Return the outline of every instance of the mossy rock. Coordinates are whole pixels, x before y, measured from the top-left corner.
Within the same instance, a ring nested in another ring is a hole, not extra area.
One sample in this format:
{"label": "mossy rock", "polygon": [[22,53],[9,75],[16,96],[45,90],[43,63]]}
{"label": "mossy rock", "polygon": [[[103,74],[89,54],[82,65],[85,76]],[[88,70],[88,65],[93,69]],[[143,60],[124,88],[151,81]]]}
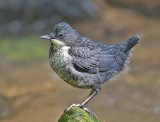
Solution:
{"label": "mossy rock", "polygon": [[58,121],[59,122],[99,122],[99,121],[94,113],[93,116],[82,109],[78,107],[73,107],[71,108],[62,115]]}

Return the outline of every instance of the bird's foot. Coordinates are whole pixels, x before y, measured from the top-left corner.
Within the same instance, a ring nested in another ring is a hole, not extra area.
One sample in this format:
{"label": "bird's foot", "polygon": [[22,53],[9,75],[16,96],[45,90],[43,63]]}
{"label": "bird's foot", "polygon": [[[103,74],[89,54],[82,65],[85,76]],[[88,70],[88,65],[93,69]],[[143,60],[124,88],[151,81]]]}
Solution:
{"label": "bird's foot", "polygon": [[78,107],[82,109],[88,113],[93,116],[93,114],[89,109],[84,106],[80,104],[73,104],[71,105],[70,106],[70,107],[66,109],[65,109],[64,113],[68,111],[70,110],[68,109],[71,109],[73,107]]}

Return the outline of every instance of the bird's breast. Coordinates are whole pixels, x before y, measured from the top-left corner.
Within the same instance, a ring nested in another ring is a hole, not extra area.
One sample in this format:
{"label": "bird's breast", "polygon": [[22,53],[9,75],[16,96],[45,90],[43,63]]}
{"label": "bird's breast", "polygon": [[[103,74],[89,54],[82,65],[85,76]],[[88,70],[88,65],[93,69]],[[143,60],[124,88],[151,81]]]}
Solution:
{"label": "bird's breast", "polygon": [[55,70],[59,70],[68,64],[69,61],[71,61],[71,57],[68,52],[68,50],[71,48],[67,46],[62,46],[64,47],[52,47],[51,46],[49,55],[50,63],[51,67]]}

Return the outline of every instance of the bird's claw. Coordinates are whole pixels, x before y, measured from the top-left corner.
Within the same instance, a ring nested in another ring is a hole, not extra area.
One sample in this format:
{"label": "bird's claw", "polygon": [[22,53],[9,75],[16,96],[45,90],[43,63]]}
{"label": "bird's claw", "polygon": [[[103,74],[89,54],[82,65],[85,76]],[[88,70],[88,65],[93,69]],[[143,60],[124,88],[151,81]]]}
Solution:
{"label": "bird's claw", "polygon": [[70,105],[67,109],[65,109],[64,113],[68,111],[73,107],[78,107],[83,109],[83,106],[80,104],[74,104]]}
{"label": "bird's claw", "polygon": [[84,106],[80,104],[71,104],[73,105],[69,105],[71,106],[69,107],[66,109],[65,109],[64,113],[68,111],[73,107],[78,107],[82,109],[88,113],[93,116],[93,114],[89,109]]}

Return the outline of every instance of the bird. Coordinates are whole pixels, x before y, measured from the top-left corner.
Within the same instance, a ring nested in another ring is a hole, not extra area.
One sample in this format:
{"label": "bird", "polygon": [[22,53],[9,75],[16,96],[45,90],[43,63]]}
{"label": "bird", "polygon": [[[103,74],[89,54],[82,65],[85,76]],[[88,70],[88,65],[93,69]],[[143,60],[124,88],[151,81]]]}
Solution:
{"label": "bird", "polygon": [[49,54],[49,60],[51,68],[66,82],[71,85],[78,88],[85,89],[91,89],[91,91],[89,95],[85,101],[83,103],[79,104],[72,104],[71,107],[76,106],[84,109],[87,111],[89,111],[85,106],[92,98],[98,94],[101,89],[101,86],[105,83],[111,80],[124,69],[129,62],[130,56],[131,56],[132,48],[139,42],[140,38],[138,35],[131,38],[115,45],[108,45],[81,35],[67,23],[65,22],[60,22],[54,26],[50,34],[48,35],[41,36],[40,38],[49,40],[51,44]]}

